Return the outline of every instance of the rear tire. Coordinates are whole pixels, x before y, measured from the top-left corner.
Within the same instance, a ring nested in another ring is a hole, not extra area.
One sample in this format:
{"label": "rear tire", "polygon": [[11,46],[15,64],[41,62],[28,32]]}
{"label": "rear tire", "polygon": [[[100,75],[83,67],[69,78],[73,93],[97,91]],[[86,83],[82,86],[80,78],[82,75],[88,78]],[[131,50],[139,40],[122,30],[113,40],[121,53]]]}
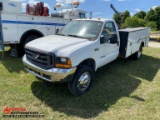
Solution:
{"label": "rear tire", "polygon": [[26,50],[24,48],[26,44],[30,42],[35,39],[40,38],[36,35],[31,35],[27,37],[23,44],[23,49]]}
{"label": "rear tire", "polygon": [[25,53],[25,45],[29,42],[35,39],[39,38],[39,36],[35,35],[31,35],[27,37],[24,41],[25,42],[23,42],[17,46],[18,54],[18,56],[23,56]]}
{"label": "rear tire", "polygon": [[94,76],[94,72],[93,71],[90,67],[83,65],[82,65],[78,67],[76,72],[71,82],[68,83],[68,87],[70,91],[73,95],[78,96],[83,94],[89,91],[93,81]]}
{"label": "rear tire", "polygon": [[134,54],[133,55],[133,59],[138,60],[141,58],[143,49],[143,47],[141,43],[139,50],[140,51],[138,51]]}

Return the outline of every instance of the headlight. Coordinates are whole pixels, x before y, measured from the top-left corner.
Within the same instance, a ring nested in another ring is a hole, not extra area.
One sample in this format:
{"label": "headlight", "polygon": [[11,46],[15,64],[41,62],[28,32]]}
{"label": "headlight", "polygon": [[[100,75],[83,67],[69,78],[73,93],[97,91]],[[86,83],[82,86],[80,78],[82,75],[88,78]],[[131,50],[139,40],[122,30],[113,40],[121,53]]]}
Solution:
{"label": "headlight", "polygon": [[71,68],[72,67],[71,62],[72,61],[68,58],[64,57],[56,57],[55,63],[55,67],[60,68]]}

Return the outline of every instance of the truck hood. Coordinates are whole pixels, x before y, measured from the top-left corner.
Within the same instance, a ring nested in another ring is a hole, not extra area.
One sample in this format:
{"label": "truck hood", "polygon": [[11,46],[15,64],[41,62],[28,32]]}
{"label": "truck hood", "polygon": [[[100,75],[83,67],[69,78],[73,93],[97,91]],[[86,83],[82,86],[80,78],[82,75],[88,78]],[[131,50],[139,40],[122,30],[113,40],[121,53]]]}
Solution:
{"label": "truck hood", "polygon": [[32,50],[47,52],[51,52],[56,53],[60,51],[64,51],[65,50],[66,52],[69,51],[71,52],[72,51],[79,48],[80,47],[84,46],[91,43],[91,41],[89,41],[86,39],[79,38],[73,37],[64,36],[56,35],[50,35],[52,36],[43,37],[30,42],[26,44],[25,48]]}

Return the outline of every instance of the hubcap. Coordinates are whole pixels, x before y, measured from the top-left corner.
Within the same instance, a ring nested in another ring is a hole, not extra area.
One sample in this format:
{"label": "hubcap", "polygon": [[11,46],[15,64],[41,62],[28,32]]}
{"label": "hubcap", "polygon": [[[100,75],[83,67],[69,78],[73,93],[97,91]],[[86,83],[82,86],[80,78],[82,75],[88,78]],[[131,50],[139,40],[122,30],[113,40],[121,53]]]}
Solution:
{"label": "hubcap", "polygon": [[79,90],[83,91],[87,89],[90,83],[91,77],[91,76],[88,72],[84,72],[86,73],[83,73],[80,77],[78,81],[78,85],[77,86]]}

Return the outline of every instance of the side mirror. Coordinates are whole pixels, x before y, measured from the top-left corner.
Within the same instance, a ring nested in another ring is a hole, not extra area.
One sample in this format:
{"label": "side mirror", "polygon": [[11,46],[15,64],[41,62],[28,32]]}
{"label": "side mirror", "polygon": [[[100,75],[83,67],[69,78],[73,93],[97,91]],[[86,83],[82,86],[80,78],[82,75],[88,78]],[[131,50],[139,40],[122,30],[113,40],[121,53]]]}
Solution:
{"label": "side mirror", "polygon": [[100,44],[102,44],[108,42],[110,40],[111,36],[109,35],[103,36],[105,35],[101,35],[100,40]]}

